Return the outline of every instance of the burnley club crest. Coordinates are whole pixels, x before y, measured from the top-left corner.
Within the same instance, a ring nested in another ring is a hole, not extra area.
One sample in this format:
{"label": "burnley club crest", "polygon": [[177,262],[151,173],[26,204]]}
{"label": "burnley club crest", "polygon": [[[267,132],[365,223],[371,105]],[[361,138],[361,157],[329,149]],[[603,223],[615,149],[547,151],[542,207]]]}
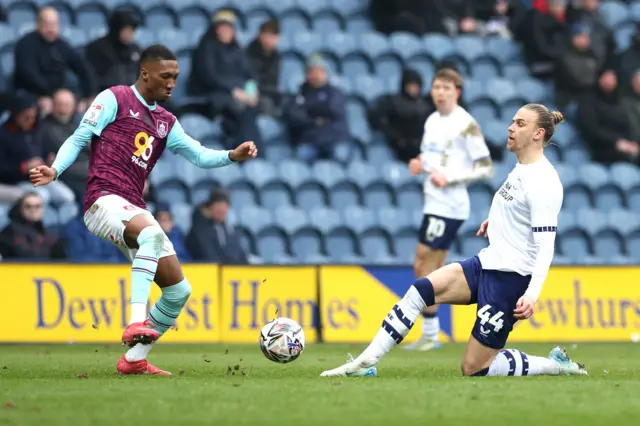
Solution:
{"label": "burnley club crest", "polygon": [[164,121],[158,119],[157,124],[157,131],[158,135],[160,138],[164,138],[167,136],[168,130],[168,123]]}

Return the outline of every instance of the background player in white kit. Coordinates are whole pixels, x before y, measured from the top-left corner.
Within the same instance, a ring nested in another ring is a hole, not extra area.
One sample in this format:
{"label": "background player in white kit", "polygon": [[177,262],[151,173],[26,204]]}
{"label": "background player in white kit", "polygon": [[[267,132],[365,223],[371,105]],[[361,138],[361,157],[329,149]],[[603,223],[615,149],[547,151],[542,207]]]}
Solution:
{"label": "background player in white kit", "polygon": [[503,350],[508,336],[517,320],[531,318],[553,257],[557,221],[563,198],[563,188],[557,173],[542,151],[550,142],[556,124],[562,121],[562,113],[551,112],[543,105],[528,103],[517,112],[509,129],[508,150],[517,154],[518,162],[493,198],[488,220],[481,225],[478,234],[488,236],[490,245],[476,256],[458,263],[452,263],[432,273],[427,277],[417,279],[404,296],[393,308],[384,320],[381,328],[371,343],[360,356],[337,368],[323,372],[320,376],[373,376],[377,374],[376,365],[384,355],[403,340],[425,307],[440,303],[467,305],[477,303],[477,317],[461,365],[463,376],[587,375],[585,368],[570,359],[565,350],[557,347],[550,352],[548,358],[528,355],[518,350]]}
{"label": "background player in white kit", "polygon": [[[490,154],[480,127],[475,120],[465,109],[458,105],[463,81],[458,72],[449,68],[444,68],[437,71],[432,81],[431,94],[437,110],[429,116],[425,123],[420,156],[410,161],[409,166],[412,175],[426,173],[424,187],[425,200],[423,221],[419,231],[414,268],[416,278],[423,277],[444,266],[450,249],[455,240],[457,231],[470,214],[470,203],[467,187],[468,183],[492,177],[493,169]],[[425,308],[423,315],[422,337],[406,349],[428,350],[440,348],[439,336],[440,326],[437,315],[438,305]]]}

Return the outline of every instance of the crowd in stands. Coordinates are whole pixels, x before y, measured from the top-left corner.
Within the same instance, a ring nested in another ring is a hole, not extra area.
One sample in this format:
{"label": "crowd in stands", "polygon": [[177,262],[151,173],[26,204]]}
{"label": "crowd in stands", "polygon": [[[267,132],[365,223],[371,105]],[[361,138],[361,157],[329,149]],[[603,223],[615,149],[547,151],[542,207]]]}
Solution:
{"label": "crowd in stands", "polygon": [[[79,261],[119,262],[125,260],[117,248],[88,234],[79,213],[89,166],[89,147],[82,151],[77,161],[58,180],[45,188],[32,188],[28,182],[28,169],[41,164],[51,164],[60,146],[78,125],[80,117],[97,93],[113,85],[132,84],[137,79],[140,54],[143,48],[144,16],[129,7],[109,11],[106,33],[83,46],[63,36],[58,11],[51,6],[39,10],[33,31],[24,31],[11,45],[13,69],[1,86],[0,104],[0,210],[5,226],[0,235],[0,255],[6,259],[43,259],[66,258]],[[623,162],[640,165],[640,12],[634,25],[618,8],[599,0],[372,0],[333,2],[335,8],[359,10],[358,20],[386,37],[401,34],[410,40],[425,40],[438,33],[442,40],[511,39],[522,48],[524,62],[514,64],[514,85],[521,78],[532,79],[553,93],[536,100],[556,104],[574,124],[585,143],[590,160],[606,165]],[[264,13],[252,37],[238,31],[248,26],[247,7],[231,2],[234,7],[205,11],[211,15],[204,32],[189,44],[190,58],[181,57],[183,97],[164,105],[179,117],[196,114],[221,123],[221,133],[216,146],[229,149],[246,140],[254,140],[263,153],[271,147],[272,139],[260,122],[273,119],[286,129],[286,140],[296,159],[310,166],[329,159],[347,168],[358,157],[359,143],[370,143],[354,136],[354,123],[349,107],[353,94],[336,76],[336,58],[320,49],[305,49],[303,82],[289,81],[284,50],[291,46],[315,46],[314,39],[282,42],[288,28],[279,18],[280,6],[254,1],[277,13]],[[375,89],[359,98],[367,109],[363,116],[371,139],[382,141],[395,160],[406,163],[419,153],[424,121],[434,108],[428,93],[430,75],[418,62],[406,64],[390,85],[382,78],[374,79]],[[233,193],[214,187],[191,208],[191,230],[174,226],[173,208],[154,196],[155,188],[148,188],[147,202],[183,260],[244,264],[250,262],[252,251],[242,241],[228,216]],[[509,122],[511,112],[473,102],[472,85],[464,85],[462,102],[483,123],[483,113]],[[440,59],[433,67],[452,67],[478,80],[484,65],[449,55]],[[16,6],[10,4],[0,11],[0,36],[11,30]],[[494,159],[502,160],[505,130],[503,136],[487,137]],[[54,206],[60,219],[54,229],[47,229],[45,209]],[[305,12],[311,2],[290,0],[281,9],[297,4]],[[318,14],[308,14],[321,21],[329,12],[317,6]],[[615,23],[625,23],[625,40]],[[472,42],[464,53],[474,59]],[[328,36],[315,32],[310,37]],[[0,45],[0,54],[8,51]]]}

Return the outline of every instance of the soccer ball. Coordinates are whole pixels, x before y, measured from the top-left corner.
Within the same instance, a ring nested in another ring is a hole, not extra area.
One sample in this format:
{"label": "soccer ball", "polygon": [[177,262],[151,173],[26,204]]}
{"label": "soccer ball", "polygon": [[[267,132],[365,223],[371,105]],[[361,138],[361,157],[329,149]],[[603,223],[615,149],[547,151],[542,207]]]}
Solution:
{"label": "soccer ball", "polygon": [[261,331],[259,341],[260,347],[266,358],[274,362],[283,364],[292,362],[297,359],[304,350],[305,342],[305,336],[302,327],[295,321],[289,318],[281,317],[275,319],[264,326]]}

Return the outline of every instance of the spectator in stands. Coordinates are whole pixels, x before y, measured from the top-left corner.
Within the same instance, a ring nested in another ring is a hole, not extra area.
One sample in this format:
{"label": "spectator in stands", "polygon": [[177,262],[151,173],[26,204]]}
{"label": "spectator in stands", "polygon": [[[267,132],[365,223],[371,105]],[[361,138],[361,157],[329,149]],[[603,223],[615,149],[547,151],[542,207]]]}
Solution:
{"label": "spectator in stands", "polygon": [[233,227],[226,221],[229,209],[229,198],[226,192],[215,187],[211,192],[209,200],[193,212],[192,227],[187,238],[187,248],[194,260],[212,262],[220,264],[248,264],[247,256]]}
{"label": "spectator in stands", "polygon": [[599,88],[580,102],[578,112],[578,126],[584,139],[588,144],[593,160],[605,164],[621,161],[637,162],[640,154],[640,145],[637,141],[631,140],[631,127],[628,115],[621,101],[621,96],[615,73],[606,70],[599,78]]}
{"label": "spectator in stands", "polygon": [[250,43],[247,49],[247,54],[250,60],[253,73],[257,78],[258,85],[260,92],[260,101],[259,108],[261,112],[271,115],[278,115],[281,95],[279,91],[279,84],[281,56],[277,50],[277,46],[280,38],[279,24],[277,20],[273,19],[262,24],[260,31],[256,39]]}
{"label": "spectator in stands", "polygon": [[640,67],[635,73],[632,78],[631,86],[632,90],[624,97],[623,102],[624,111],[627,111],[631,128],[630,135],[631,140],[640,141]]}
{"label": "spectator in stands", "polygon": [[640,68],[640,22],[636,24],[636,31],[631,41],[631,44],[628,49],[623,52],[619,57],[617,61],[617,73],[620,79],[624,92],[633,93],[633,89],[631,85],[634,75]]}
{"label": "spectator in stands", "polygon": [[173,216],[168,205],[164,204],[159,204],[155,210],[155,218],[173,245],[176,253],[181,262],[189,261],[193,260],[185,245],[185,239],[182,233],[174,224]]}
{"label": "spectator in stands", "polygon": [[549,12],[543,12],[534,8],[528,13],[529,19],[527,24],[531,26],[531,31],[522,39],[527,62],[530,70],[533,75],[540,78],[551,77],[555,68],[555,64],[566,49],[566,35],[567,31],[566,20],[566,14],[567,0],[550,0],[545,5]]}
{"label": "spectator in stands", "polygon": [[7,201],[21,197],[26,189],[37,192],[44,197],[46,202],[62,203],[74,201],[75,197],[72,191],[62,182],[57,181],[45,187],[32,188],[28,176],[29,169],[44,164],[49,158],[44,146],[44,133],[40,128],[36,98],[26,93],[22,92],[17,95],[12,102],[11,114],[7,121],[0,126],[0,179],[2,198]]}
{"label": "spectator in stands", "polygon": [[235,146],[242,141],[249,140],[259,143],[259,136],[257,125],[257,107],[260,98],[256,83],[252,78],[251,68],[246,53],[237,42],[235,34],[236,16],[230,11],[224,10],[215,14],[212,24],[209,29],[202,37],[192,55],[192,70],[187,89],[188,93],[195,96],[209,95],[211,100],[209,115],[213,116],[222,115],[224,132],[234,139],[230,146]]}
{"label": "spectator in stands", "polygon": [[307,64],[307,79],[301,86],[298,94],[288,103],[283,112],[285,120],[289,126],[289,130],[292,140],[298,148],[298,156],[301,160],[311,162],[320,158],[333,158],[344,161],[347,156],[336,145],[349,139],[349,133],[346,115],[346,97],[341,90],[328,82],[328,76],[325,63],[321,55],[312,55]]}
{"label": "spectator in stands", "polygon": [[[37,19],[37,27],[35,31],[28,34],[18,41],[14,49],[15,61],[14,84],[15,89],[23,89],[38,97],[38,104],[43,115],[49,114],[53,108],[52,96],[58,89],[66,87],[67,81],[67,73],[70,69],[75,73],[81,83],[83,96],[87,99],[95,95],[97,89],[92,73],[88,64],[66,41],[59,37],[59,17],[57,11],[51,7],[45,7],[40,12]],[[87,105],[83,100],[82,104]]]}
{"label": "spectator in stands", "polygon": [[5,259],[20,259],[43,260],[65,257],[63,248],[50,233],[48,233],[43,224],[44,210],[44,201],[36,192],[29,192],[19,199],[9,212],[10,223],[0,232],[0,255]]}
{"label": "spectator in stands", "polygon": [[600,68],[598,61],[591,47],[590,29],[586,24],[580,23],[574,23],[571,29],[571,41],[566,50],[561,53],[558,57],[555,70],[556,92],[556,102],[561,109],[571,102],[576,101],[582,96],[592,90],[595,86],[597,82]]}
{"label": "spectator in stands", "polygon": [[419,73],[413,70],[405,70],[402,76],[399,93],[382,96],[369,113],[369,118],[372,128],[382,131],[386,137],[391,148],[399,160],[407,162],[416,157],[420,152],[420,147],[425,121],[433,110],[433,106],[422,95],[423,82]]}
{"label": "spectator in stands", "polygon": [[570,27],[577,23],[587,25],[590,36],[591,43],[591,50],[597,60],[598,67],[598,71],[613,70],[615,65],[615,55],[616,43],[613,33],[606,23],[605,19],[599,10],[600,0],[579,0],[570,3],[567,9],[567,22]]}
{"label": "spectator in stands", "polygon": [[108,24],[109,28],[106,35],[92,42],[86,46],[86,57],[98,79],[98,90],[102,91],[112,86],[121,85],[131,85],[136,81],[139,71],[139,63],[141,48],[133,40],[134,34],[138,24],[136,18],[127,11],[116,11],[109,18]]}
{"label": "spectator in stands", "polygon": [[[89,232],[84,222],[83,216],[79,215],[67,223],[62,230],[62,239],[68,259],[75,262],[115,263],[124,262],[126,259],[124,255],[115,245],[110,242],[97,237]],[[82,211],[82,205],[79,205],[80,211]]]}
{"label": "spectator in stands", "polygon": [[[47,163],[52,164],[59,149],[69,136],[76,130],[78,123],[75,119],[76,101],[73,93],[66,89],[60,89],[55,94],[53,98],[53,110],[51,114],[44,118],[41,124],[44,142],[44,149],[47,154]],[[60,178],[74,193],[77,199],[81,199],[84,195],[87,181],[90,156],[90,145],[88,144],[81,151],[76,160],[65,172]]]}

